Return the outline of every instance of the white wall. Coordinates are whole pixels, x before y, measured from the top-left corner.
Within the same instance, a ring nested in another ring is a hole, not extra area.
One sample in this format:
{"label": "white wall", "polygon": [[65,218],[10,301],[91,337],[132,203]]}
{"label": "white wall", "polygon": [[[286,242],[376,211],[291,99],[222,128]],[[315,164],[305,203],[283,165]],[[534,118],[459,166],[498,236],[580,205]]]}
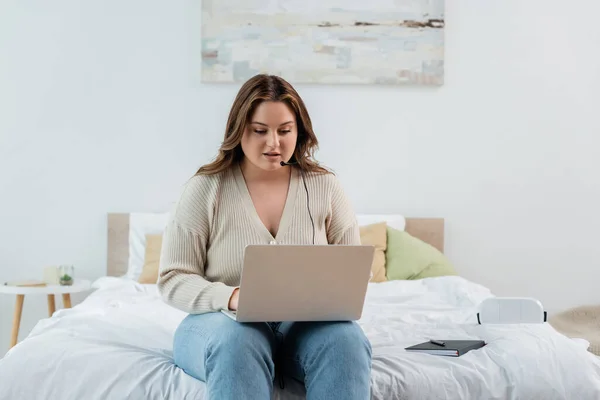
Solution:
{"label": "white wall", "polygon": [[[598,2],[530,1],[512,0],[500,2],[447,1],[446,84],[441,88],[425,88],[298,85],[310,111],[321,142],[320,159],[336,169],[359,212],[398,212],[413,216],[441,216],[447,219],[447,253],[463,276],[488,286],[499,295],[537,296],[551,312],[582,303],[600,302],[596,284],[600,281],[600,212],[600,133],[600,31]],[[0,281],[40,276],[43,265],[74,263],[79,276],[98,278],[105,270],[105,217],[107,212],[165,210],[175,197],[183,181],[213,155],[221,139],[227,112],[238,86],[200,84],[200,1],[129,0],[105,2],[4,0],[0,6]],[[0,295],[0,356],[8,346],[14,298]],[[20,340],[46,312],[45,298],[27,297]]]}

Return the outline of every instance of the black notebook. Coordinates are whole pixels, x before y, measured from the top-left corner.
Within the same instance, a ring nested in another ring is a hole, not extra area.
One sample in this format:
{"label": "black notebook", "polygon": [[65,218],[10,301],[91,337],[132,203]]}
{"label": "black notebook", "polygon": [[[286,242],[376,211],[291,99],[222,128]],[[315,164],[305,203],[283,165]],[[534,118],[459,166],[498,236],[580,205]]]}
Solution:
{"label": "black notebook", "polygon": [[[458,357],[465,354],[471,350],[477,349],[485,346],[485,342],[480,340],[437,340],[420,343],[416,345],[405,348],[405,351],[425,353],[436,355],[449,356]],[[443,346],[433,342],[439,342],[444,344]]]}

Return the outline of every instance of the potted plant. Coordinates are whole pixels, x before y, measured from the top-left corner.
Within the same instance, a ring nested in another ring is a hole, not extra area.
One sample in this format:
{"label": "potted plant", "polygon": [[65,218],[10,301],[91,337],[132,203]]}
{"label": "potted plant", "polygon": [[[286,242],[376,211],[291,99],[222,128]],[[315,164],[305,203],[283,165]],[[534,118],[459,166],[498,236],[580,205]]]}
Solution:
{"label": "potted plant", "polygon": [[68,274],[62,274],[60,278],[60,284],[64,286],[68,286],[72,285],[73,281],[72,277]]}
{"label": "potted plant", "polygon": [[69,265],[61,265],[59,268],[59,281],[60,285],[67,286],[69,286],[73,284],[74,278],[74,270],[73,266]]}

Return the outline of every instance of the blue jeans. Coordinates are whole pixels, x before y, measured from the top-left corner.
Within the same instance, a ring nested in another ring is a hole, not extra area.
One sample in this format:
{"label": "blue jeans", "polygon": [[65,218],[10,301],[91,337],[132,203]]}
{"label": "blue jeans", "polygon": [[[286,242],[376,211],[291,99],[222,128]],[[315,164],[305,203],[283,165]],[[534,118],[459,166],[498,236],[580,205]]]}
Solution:
{"label": "blue jeans", "polygon": [[303,322],[274,324],[262,323],[238,323],[220,312],[188,315],[175,331],[173,354],[175,364],[186,373],[199,380],[206,382],[208,399],[226,400],[231,399],[271,399],[277,369],[282,368],[285,375],[303,382],[306,388],[307,399],[322,400],[334,399],[355,400],[370,400],[371,346],[361,328],[354,322]]}

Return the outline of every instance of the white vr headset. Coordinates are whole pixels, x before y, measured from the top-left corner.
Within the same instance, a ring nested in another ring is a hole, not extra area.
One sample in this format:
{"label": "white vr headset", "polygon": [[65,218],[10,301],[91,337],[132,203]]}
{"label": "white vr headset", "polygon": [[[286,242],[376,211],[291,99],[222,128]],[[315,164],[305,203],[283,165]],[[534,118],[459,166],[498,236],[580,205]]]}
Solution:
{"label": "white vr headset", "polygon": [[494,297],[484,300],[480,305],[477,315],[478,323],[481,324],[539,323],[543,323],[547,321],[547,313],[544,309],[540,301],[532,298],[504,297]]}

